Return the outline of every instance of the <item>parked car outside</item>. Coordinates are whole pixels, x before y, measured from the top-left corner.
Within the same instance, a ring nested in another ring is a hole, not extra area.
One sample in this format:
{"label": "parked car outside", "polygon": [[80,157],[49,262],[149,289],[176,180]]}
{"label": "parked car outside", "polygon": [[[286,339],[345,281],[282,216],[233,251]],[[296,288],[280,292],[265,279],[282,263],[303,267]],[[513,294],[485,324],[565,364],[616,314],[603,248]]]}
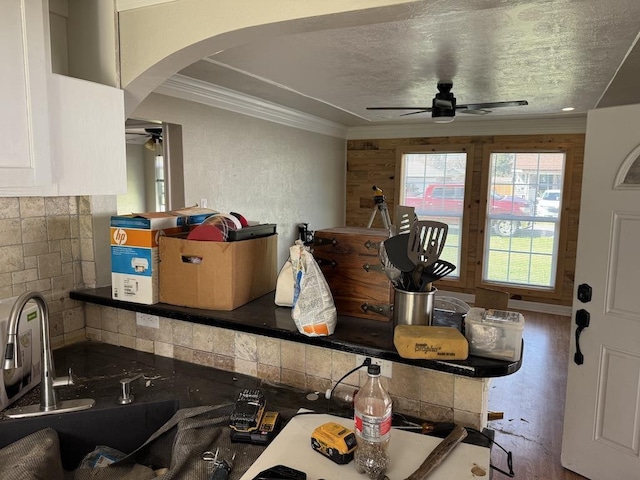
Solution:
{"label": "parked car outside", "polygon": [[[457,217],[462,215],[464,208],[464,184],[429,184],[422,195],[418,197],[405,197],[405,205],[414,207],[417,215],[434,216],[453,216]],[[492,228],[495,233],[502,236],[513,236],[518,230],[530,227],[532,223],[528,220],[513,219],[504,217],[530,217],[533,213],[533,205],[525,199],[517,197],[500,195],[492,191],[489,196],[489,214],[498,217],[492,221]]]}
{"label": "parked car outside", "polygon": [[542,196],[538,199],[536,207],[536,217],[558,217],[560,209],[561,191],[557,189],[551,189],[543,192]]}

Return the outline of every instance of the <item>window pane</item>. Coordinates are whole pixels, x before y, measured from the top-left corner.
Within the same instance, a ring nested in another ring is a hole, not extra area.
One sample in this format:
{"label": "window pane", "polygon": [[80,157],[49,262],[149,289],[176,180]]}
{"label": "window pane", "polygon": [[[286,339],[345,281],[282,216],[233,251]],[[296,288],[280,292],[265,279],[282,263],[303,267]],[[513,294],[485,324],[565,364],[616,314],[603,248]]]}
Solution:
{"label": "window pane", "polygon": [[554,289],[558,254],[558,236],[561,213],[561,202],[565,157],[564,153],[499,152],[491,154],[491,159],[485,230],[486,234],[483,271],[483,280],[490,282],[530,286]]}
{"label": "window pane", "polygon": [[449,225],[449,230],[444,250],[440,258],[450,262],[459,267],[447,277],[459,278],[461,250],[461,231],[464,208],[467,154],[463,152],[441,152],[437,153],[419,153],[407,154],[403,155],[404,169],[404,178],[402,179],[400,204],[414,207],[419,219],[440,221]]}

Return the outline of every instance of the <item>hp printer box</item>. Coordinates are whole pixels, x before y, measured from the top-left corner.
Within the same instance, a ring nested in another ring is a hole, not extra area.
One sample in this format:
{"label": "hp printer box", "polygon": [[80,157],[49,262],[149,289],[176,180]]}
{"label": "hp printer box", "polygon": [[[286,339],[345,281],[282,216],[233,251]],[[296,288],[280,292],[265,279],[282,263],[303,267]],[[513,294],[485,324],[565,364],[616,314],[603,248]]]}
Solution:
{"label": "hp printer box", "polygon": [[216,211],[197,208],[186,208],[188,209],[166,212],[157,212],[112,216],[110,225],[112,280],[112,298],[117,300],[145,304],[153,304],[159,302],[159,238],[164,235],[173,235],[187,230],[191,226],[200,223]]}
{"label": "hp printer box", "polygon": [[[21,366],[12,370],[0,370],[0,410],[3,410],[23,396],[34,387],[40,383],[41,377],[41,341],[39,312],[35,304],[29,303],[23,308],[18,328],[18,344],[17,348],[21,359]],[[0,351],[4,359],[5,348],[7,340],[7,332],[8,318],[15,299],[0,301]]]}

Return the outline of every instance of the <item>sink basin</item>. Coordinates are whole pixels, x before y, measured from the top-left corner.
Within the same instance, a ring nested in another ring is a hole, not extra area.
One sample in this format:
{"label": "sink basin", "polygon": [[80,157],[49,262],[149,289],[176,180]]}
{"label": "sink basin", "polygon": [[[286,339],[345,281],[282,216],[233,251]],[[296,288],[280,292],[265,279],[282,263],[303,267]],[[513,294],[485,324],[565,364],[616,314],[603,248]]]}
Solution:
{"label": "sink basin", "polygon": [[97,405],[92,409],[61,414],[19,419],[0,419],[0,449],[30,434],[49,427],[57,431],[60,443],[62,465],[65,470],[75,470],[83,458],[98,445],[105,445],[126,453],[130,453],[140,446],[157,430],[172,417],[179,407],[178,400],[159,400],[146,403],[134,403],[129,405],[101,407]]}

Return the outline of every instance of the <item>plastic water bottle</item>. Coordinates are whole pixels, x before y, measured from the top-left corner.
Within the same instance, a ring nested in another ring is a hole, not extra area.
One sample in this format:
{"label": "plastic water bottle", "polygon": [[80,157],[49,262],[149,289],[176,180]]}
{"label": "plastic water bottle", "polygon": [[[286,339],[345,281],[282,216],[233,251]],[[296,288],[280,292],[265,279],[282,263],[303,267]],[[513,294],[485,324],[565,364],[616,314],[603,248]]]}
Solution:
{"label": "plastic water bottle", "polygon": [[355,434],[358,445],[354,455],[355,467],[359,473],[365,473],[372,479],[377,479],[386,469],[389,463],[388,447],[390,440],[392,413],[392,400],[380,382],[380,366],[373,364],[368,366],[368,380],[356,395],[354,403]]}
{"label": "plastic water bottle", "polygon": [[337,402],[353,406],[355,397],[359,389],[357,387],[344,384],[339,384],[333,389],[327,389],[325,393],[325,399],[332,399]]}

